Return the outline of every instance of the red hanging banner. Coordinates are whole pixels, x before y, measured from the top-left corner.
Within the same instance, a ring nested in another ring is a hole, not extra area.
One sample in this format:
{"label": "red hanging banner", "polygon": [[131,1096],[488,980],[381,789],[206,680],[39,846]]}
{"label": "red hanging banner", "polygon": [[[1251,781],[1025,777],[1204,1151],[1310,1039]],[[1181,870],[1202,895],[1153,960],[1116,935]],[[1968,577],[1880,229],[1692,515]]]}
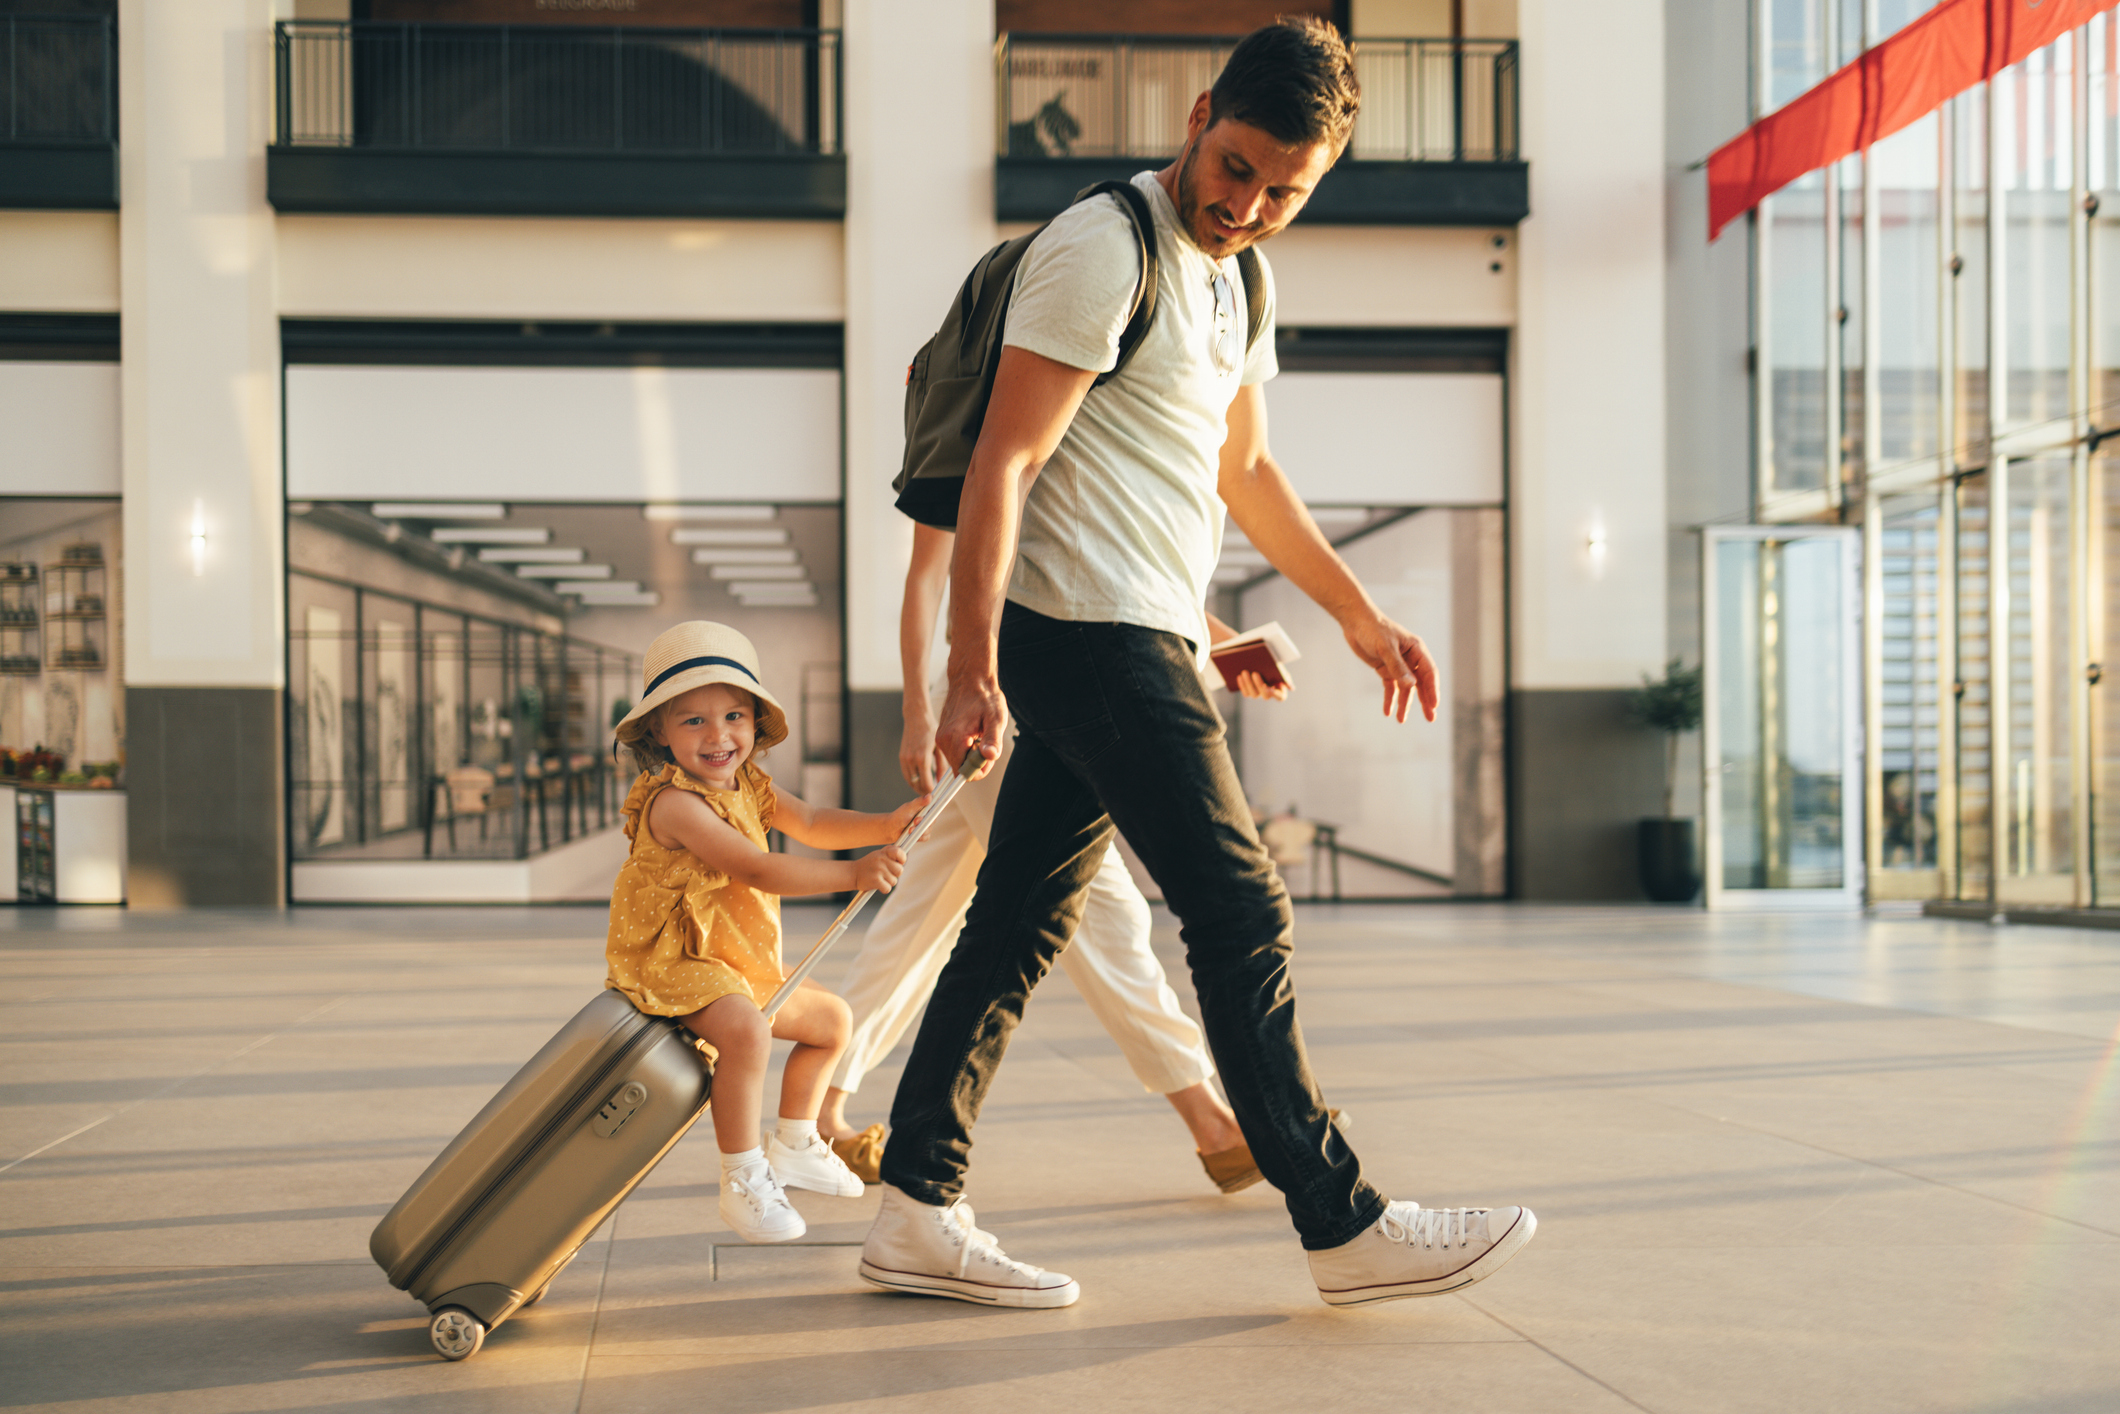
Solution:
{"label": "red hanging banner", "polygon": [[1905,128],[1947,101],[2116,5],[2120,0],[1945,0],[1807,92],[1756,123],[1708,158],[1710,241],[1732,221],[1787,184]]}

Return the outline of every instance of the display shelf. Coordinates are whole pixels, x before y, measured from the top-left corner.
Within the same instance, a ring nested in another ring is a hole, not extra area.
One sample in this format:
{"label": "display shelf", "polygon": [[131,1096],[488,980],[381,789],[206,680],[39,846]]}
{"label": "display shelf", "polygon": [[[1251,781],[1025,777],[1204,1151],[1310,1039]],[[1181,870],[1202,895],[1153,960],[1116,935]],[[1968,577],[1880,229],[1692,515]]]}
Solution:
{"label": "display shelf", "polygon": [[44,598],[43,656],[46,668],[64,671],[102,671],[107,665],[105,563],[98,545],[80,544],[66,547],[57,561],[47,562],[43,568]]}
{"label": "display shelf", "polygon": [[36,564],[17,562],[0,563],[0,675],[33,676],[42,672],[42,628],[38,599],[41,583]]}

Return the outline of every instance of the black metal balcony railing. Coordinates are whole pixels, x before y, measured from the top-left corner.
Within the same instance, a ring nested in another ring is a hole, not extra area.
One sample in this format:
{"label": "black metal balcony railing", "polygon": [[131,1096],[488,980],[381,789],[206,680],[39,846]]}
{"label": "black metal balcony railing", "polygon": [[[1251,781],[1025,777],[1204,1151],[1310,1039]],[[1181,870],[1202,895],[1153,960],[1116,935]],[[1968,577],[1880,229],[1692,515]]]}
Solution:
{"label": "black metal balcony railing", "polygon": [[[996,46],[999,86],[997,154],[1004,157],[1168,159],[1183,145],[1187,117],[1197,95],[1212,86],[1236,40],[1139,36],[1004,35]],[[1358,40],[1352,47],[1362,87],[1363,105],[1347,156],[1359,161],[1450,162],[1515,160],[1518,155],[1518,46],[1515,40]]]}
{"label": "black metal balcony railing", "polygon": [[116,209],[116,179],[117,100],[115,31],[109,15],[0,15],[0,208]]}
{"label": "black metal balcony railing", "polygon": [[276,139],[268,156],[268,196],[280,211],[428,214],[639,215],[834,218],[844,213],[840,36],[830,30],[737,30],[294,21],[276,25]]}
{"label": "black metal balcony railing", "polygon": [[[1352,44],[1363,92],[1362,108],[1348,150],[1308,205],[1306,220],[1331,223],[1512,224],[1528,211],[1528,177],[1519,152],[1518,44],[1515,40],[1367,39]],[[1080,185],[1129,173],[1144,161],[1165,161],[1182,148],[1189,111],[1198,94],[1210,88],[1237,40],[1233,38],[1011,34],[997,42],[997,214],[1004,220],[1041,220],[1057,211]]]}
{"label": "black metal balcony railing", "polygon": [[107,144],[116,140],[115,35],[110,17],[0,15],[0,144]]}
{"label": "black metal balcony railing", "polygon": [[839,35],[833,31],[754,31],[293,21],[276,26],[277,142],[283,145],[471,151],[834,154],[840,149]]}

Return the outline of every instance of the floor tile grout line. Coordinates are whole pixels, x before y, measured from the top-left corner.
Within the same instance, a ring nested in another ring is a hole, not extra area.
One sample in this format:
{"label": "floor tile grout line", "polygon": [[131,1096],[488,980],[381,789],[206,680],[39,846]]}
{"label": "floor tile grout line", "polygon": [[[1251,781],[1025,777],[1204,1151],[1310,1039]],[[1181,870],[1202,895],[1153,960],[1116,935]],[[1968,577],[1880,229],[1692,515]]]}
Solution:
{"label": "floor tile grout line", "polygon": [[89,1130],[169,1094],[182,1086],[231,1064],[281,1036],[296,1030],[353,996],[348,992],[307,1013],[285,1028],[262,1036],[210,1065],[173,1081],[149,1095],[141,1097],[78,1129],[0,1166],[0,1173],[5,1173]]}
{"label": "floor tile grout line", "polygon": [[1628,1405],[1647,1414],[1653,1414],[1649,1407],[1639,1402],[1610,1383],[1563,1356],[1549,1346],[1468,1297],[1461,1297],[1466,1304],[1541,1352],[1551,1359],[1611,1393]]}
{"label": "floor tile grout line", "polygon": [[615,1223],[614,1230],[606,1240],[603,1264],[600,1270],[596,1299],[592,1311],[591,1325],[584,1343],[581,1374],[574,1414],[580,1414],[586,1400],[586,1387],[590,1375],[594,1344],[599,1329],[612,1257],[616,1242]]}

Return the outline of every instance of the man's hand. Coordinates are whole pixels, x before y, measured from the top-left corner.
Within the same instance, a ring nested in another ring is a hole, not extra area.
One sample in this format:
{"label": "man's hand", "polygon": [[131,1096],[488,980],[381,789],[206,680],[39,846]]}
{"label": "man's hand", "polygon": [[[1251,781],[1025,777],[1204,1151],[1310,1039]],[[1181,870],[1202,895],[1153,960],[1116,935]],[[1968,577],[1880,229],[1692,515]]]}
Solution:
{"label": "man's hand", "polygon": [[1282,701],[1287,699],[1292,686],[1284,667],[1281,681],[1269,686],[1257,671],[1249,670],[1240,672],[1237,679],[1237,689],[1241,696],[1254,700]]}
{"label": "man's hand", "polygon": [[931,747],[943,770],[951,769],[976,742],[986,762],[969,779],[982,779],[997,758],[1009,724],[1007,705],[995,676],[991,671],[961,680],[952,676],[940,720]]}
{"label": "man's hand", "polygon": [[1383,684],[1383,713],[1404,723],[1411,702],[1417,698],[1426,721],[1434,722],[1438,701],[1438,671],[1421,638],[1380,614],[1355,618],[1341,624],[1349,648],[1377,673]]}

